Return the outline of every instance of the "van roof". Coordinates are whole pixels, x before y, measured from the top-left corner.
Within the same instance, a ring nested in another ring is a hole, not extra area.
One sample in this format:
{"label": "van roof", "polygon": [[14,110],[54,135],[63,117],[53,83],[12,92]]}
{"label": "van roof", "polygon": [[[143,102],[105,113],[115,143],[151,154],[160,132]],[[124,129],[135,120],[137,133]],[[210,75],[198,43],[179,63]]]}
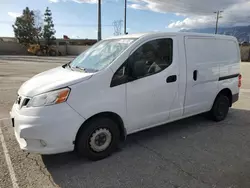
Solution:
{"label": "van roof", "polygon": [[151,32],[147,33],[139,33],[124,35],[114,36],[106,39],[111,39],[128,38],[135,38],[150,37],[160,37],[166,35],[184,36],[197,36],[210,37],[223,38],[228,39],[232,39],[236,40],[236,38],[232,36],[215,34],[206,34],[202,33],[186,32]]}

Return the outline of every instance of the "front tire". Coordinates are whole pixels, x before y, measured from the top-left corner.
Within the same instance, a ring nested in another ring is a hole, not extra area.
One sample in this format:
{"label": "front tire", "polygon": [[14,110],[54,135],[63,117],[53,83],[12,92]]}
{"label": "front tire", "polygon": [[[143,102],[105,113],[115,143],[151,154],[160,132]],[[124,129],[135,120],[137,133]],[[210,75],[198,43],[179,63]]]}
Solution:
{"label": "front tire", "polygon": [[217,122],[221,121],[225,119],[228,113],[230,106],[230,102],[228,97],[224,95],[220,94],[221,95],[218,95],[216,99],[210,112],[209,112],[211,119]]}
{"label": "front tire", "polygon": [[100,160],[107,157],[113,153],[117,148],[120,140],[119,135],[120,135],[118,125],[112,120],[108,118],[97,118],[91,120],[85,124],[82,126],[84,126],[80,131],[77,136],[76,145],[76,150],[79,156],[83,157],[87,157],[89,159],[94,161],[99,160]]}

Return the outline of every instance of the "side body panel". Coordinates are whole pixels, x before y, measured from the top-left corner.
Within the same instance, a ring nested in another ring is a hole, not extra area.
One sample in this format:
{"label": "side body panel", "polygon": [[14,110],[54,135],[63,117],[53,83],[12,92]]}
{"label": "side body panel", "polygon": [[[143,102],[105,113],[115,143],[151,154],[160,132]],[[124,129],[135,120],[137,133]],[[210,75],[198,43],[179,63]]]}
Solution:
{"label": "side body panel", "polygon": [[[186,36],[185,39],[186,56],[187,64],[187,86],[185,104],[184,115],[192,115],[208,111],[212,108],[213,103],[216,97],[221,90],[227,88],[231,90],[233,95],[239,92],[238,87],[238,81],[237,74],[239,74],[239,66],[240,68],[239,59],[239,48],[237,43],[235,39],[230,38],[226,38],[214,36],[205,37],[203,36]],[[220,79],[224,77],[231,76],[236,75],[234,78],[228,79]]]}
{"label": "side body panel", "polygon": [[191,115],[203,112],[208,111],[210,107],[213,102],[215,97],[218,92],[219,67],[219,63],[214,61],[214,56],[216,56],[217,52],[215,49],[215,37],[204,37],[186,36],[185,39],[186,56],[187,66],[187,85],[184,115]]}
{"label": "side body panel", "polygon": [[[239,46],[237,41],[235,40],[224,40],[220,39],[219,41],[217,38],[217,44],[219,48],[221,51],[222,56],[221,58],[226,60],[220,62],[220,72],[219,87],[219,91],[220,91],[225,88],[229,88],[231,90],[232,94],[232,95],[237,94],[239,93],[238,80],[238,79],[237,75],[240,74],[240,64],[241,60]],[[233,78],[228,78],[231,76]]]}

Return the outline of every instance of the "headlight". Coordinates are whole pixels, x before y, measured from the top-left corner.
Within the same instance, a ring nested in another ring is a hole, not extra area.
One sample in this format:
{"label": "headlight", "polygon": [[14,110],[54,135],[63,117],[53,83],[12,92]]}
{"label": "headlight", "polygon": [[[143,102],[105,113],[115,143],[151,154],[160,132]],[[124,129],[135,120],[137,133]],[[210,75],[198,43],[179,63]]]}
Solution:
{"label": "headlight", "polygon": [[61,89],[54,91],[53,91],[46,93],[35,96],[28,102],[27,107],[36,107],[49,105],[58,104],[66,101],[69,95],[70,91],[70,89],[68,88],[63,88],[65,89]]}

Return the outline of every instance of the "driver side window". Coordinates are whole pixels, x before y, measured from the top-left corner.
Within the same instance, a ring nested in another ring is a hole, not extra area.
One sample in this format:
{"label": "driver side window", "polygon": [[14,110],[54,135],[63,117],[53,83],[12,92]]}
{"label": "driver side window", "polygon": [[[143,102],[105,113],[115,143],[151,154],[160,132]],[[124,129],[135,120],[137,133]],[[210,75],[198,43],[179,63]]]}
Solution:
{"label": "driver side window", "polygon": [[132,58],[132,62],[130,62],[132,67],[133,73],[138,79],[143,77],[152,75],[160,72],[165,69],[169,66],[171,65],[173,57],[173,40],[169,38],[165,39],[158,39],[150,41],[144,44],[135,51],[131,57]]}
{"label": "driver side window", "polygon": [[156,74],[167,68],[167,67],[171,65],[173,58],[173,40],[170,38],[166,38],[162,39],[158,39],[150,41],[145,43],[136,50],[128,59],[116,72],[113,77],[111,84],[111,87],[115,87],[114,86],[123,84],[131,80],[135,80],[138,79],[155,74]]}

